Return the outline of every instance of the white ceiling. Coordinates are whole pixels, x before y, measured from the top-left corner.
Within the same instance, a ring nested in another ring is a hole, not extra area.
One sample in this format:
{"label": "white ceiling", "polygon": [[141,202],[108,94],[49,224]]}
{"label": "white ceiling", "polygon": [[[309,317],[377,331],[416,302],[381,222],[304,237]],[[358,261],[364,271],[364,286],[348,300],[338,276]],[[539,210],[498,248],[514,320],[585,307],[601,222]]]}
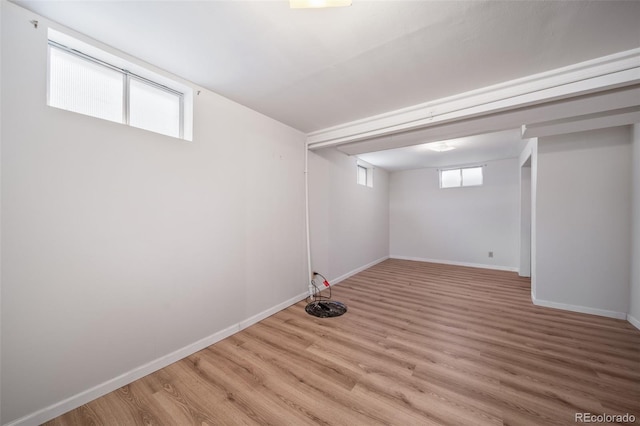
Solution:
{"label": "white ceiling", "polygon": [[20,5],[105,43],[183,77],[305,132],[313,131],[361,118],[552,69],[640,46],[640,2],[636,1],[370,1],[354,0],[350,8],[290,10],[287,1],[14,1]]}
{"label": "white ceiling", "polygon": [[[518,157],[527,142],[521,139],[520,129],[515,129],[481,135],[423,144],[358,155],[360,159],[389,171],[394,171],[410,169],[458,166],[474,164],[495,160]],[[457,149],[444,152],[436,152],[430,149],[434,145],[446,144]]]}

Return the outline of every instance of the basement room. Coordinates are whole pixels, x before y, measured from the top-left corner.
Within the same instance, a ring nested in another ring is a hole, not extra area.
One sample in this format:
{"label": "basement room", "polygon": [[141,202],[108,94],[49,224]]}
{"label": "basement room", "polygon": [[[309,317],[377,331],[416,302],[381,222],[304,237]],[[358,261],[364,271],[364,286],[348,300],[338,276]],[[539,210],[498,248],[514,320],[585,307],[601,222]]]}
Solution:
{"label": "basement room", "polygon": [[640,1],[207,0],[125,1],[0,0],[0,426],[141,425],[522,425],[631,424],[640,420]]}

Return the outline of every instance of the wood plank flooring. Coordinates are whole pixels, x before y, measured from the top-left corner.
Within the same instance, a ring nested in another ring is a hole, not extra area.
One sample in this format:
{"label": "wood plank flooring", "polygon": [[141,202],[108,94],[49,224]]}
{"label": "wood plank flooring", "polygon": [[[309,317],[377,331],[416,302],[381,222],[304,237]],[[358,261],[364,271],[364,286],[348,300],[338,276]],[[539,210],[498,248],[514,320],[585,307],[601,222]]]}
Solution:
{"label": "wood plank flooring", "polygon": [[303,301],[227,339],[51,421],[49,425],[373,425],[574,425],[574,412],[618,414],[632,413],[640,423],[640,331],[624,321],[533,306],[530,300],[530,283],[514,273],[389,259],[333,287],[333,298],[349,305],[345,316],[322,320],[305,314]]}

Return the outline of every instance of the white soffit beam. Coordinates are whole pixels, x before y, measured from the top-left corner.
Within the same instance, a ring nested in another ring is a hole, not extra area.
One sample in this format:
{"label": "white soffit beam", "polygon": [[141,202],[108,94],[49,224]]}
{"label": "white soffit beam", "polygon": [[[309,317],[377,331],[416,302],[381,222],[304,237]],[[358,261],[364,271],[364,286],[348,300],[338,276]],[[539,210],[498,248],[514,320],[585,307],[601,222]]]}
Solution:
{"label": "white soffit beam", "polygon": [[581,96],[570,99],[552,102],[541,105],[464,119],[422,128],[417,130],[389,135],[343,144],[336,148],[350,156],[425,143],[446,139],[456,138],[517,128],[521,127],[523,123],[540,123],[605,112],[638,106],[640,102],[640,84],[638,86]]}
{"label": "white soffit beam", "polygon": [[573,65],[437,100],[343,124],[307,134],[307,146],[312,149],[338,145],[437,125],[540,104],[606,90],[623,87],[640,83],[640,48],[637,48]]}
{"label": "white soffit beam", "polygon": [[632,107],[592,114],[568,118],[569,119],[556,120],[540,123],[535,123],[522,126],[522,138],[541,137],[585,131],[627,125],[640,122],[640,106]]}

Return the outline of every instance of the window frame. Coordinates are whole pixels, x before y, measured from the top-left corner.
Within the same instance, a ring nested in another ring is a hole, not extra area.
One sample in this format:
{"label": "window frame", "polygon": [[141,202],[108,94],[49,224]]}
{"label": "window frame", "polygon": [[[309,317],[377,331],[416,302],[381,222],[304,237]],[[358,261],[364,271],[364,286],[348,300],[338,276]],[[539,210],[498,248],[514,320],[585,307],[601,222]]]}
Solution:
{"label": "window frame", "polygon": [[65,45],[49,38],[47,49],[47,105],[52,107],[101,119],[103,118],[92,115],[80,113],[51,105],[50,98],[51,71],[49,66],[51,58],[51,49],[57,49],[82,59],[120,73],[123,79],[123,91],[122,95],[123,109],[123,116],[120,123],[132,127],[139,128],[130,124],[130,82],[132,78],[137,80],[152,87],[169,93],[178,97],[179,103],[179,130],[177,136],[170,135],[165,133],[156,132],[152,130],[140,128],[142,130],[148,131],[164,135],[170,137],[175,137],[186,141],[185,134],[185,93],[167,86],[125,69],[112,64],[73,48]]}
{"label": "window frame", "polygon": [[[483,170],[486,165],[479,165],[477,166],[471,166],[459,167],[443,169],[438,169],[439,181],[439,188],[442,189],[463,188],[466,187],[478,187],[484,185],[484,174]],[[468,169],[479,169],[481,172],[482,182],[478,184],[471,184],[465,185],[464,180],[464,175],[462,171]],[[442,179],[442,173],[448,171],[458,171],[459,175],[459,185],[455,186],[443,186]]]}

